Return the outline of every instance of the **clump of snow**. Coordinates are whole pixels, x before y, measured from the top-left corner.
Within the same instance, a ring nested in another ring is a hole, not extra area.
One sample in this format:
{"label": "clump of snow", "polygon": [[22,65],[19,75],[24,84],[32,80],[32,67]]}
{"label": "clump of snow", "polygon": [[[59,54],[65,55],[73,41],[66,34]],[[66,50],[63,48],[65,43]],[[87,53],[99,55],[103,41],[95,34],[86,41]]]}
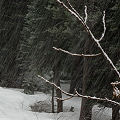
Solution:
{"label": "clump of snow", "polygon": [[[81,98],[73,98],[67,101],[64,101],[64,108],[68,108],[68,111],[69,111],[69,108],[73,107],[74,108],[73,111],[75,112],[68,112],[54,113],[55,114],[51,113],[41,112],[42,113],[36,112],[31,111],[30,105],[32,105],[40,101],[50,101],[51,97],[52,96],[43,93],[39,93],[34,95],[28,95],[21,92],[17,89],[18,90],[4,88],[0,87],[0,120],[59,120],[78,120],[79,118],[79,114],[80,112],[79,107],[80,109]],[[111,109],[106,109],[99,112],[98,113],[99,109],[98,106],[94,106],[93,109],[93,120],[110,120],[111,118]],[[63,97],[65,98],[66,96],[64,95]]]}

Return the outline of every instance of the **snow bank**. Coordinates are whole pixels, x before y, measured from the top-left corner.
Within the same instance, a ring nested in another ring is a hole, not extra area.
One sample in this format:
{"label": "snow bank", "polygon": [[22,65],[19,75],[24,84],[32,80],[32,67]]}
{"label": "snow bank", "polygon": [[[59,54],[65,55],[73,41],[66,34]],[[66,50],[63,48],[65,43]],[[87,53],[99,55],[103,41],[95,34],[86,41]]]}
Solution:
{"label": "snow bank", "polygon": [[[0,87],[0,120],[59,120],[77,120],[79,119],[79,115],[80,111],[79,111],[81,100],[80,98],[73,98],[68,101],[65,101],[64,103],[64,107],[67,107],[69,111],[70,106],[71,107],[74,107],[74,112],[63,112],[59,113],[60,114],[54,113],[49,113],[41,112],[43,113],[33,112],[31,111],[30,106],[39,101],[43,101],[48,100],[49,102],[51,98],[50,95],[47,95],[43,93],[41,93],[33,95],[27,95],[19,91],[9,89]],[[93,111],[93,120],[110,120],[111,116],[111,109],[103,110],[99,112],[98,113],[99,109],[98,106],[94,106]],[[62,96],[65,97],[67,96]]]}
{"label": "snow bank", "polygon": [[31,111],[29,111],[30,109],[29,105],[34,103],[40,100],[44,100],[48,99],[49,96],[46,95],[42,93],[40,95],[36,94],[38,95],[27,95],[18,91],[16,91],[4,88],[0,88],[0,120],[50,120],[51,115],[46,113],[40,113],[42,114],[35,113]]}

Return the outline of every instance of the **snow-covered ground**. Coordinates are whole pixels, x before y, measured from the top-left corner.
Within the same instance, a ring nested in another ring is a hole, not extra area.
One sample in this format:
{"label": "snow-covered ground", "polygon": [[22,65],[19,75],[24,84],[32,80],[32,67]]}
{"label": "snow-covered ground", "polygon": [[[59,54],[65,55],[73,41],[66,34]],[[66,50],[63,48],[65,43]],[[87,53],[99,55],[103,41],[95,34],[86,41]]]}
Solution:
{"label": "snow-covered ground", "polygon": [[[64,108],[68,108],[68,112],[63,112],[58,114],[56,113],[50,113],[40,112],[42,113],[36,112],[32,112],[30,106],[39,101],[47,101],[49,102],[51,98],[50,95],[47,95],[43,93],[38,93],[34,95],[27,95],[21,92],[21,90],[15,89],[9,89],[0,87],[0,120],[77,120],[79,119],[79,115],[80,111],[79,111],[81,100],[80,98],[73,98],[68,101],[65,101],[64,104]],[[100,109],[96,106],[94,106],[93,111],[93,120],[110,120],[111,118],[111,109],[105,109],[100,111]],[[69,112],[69,109],[71,106],[74,107],[74,112]],[[64,97],[66,97],[65,95]]]}

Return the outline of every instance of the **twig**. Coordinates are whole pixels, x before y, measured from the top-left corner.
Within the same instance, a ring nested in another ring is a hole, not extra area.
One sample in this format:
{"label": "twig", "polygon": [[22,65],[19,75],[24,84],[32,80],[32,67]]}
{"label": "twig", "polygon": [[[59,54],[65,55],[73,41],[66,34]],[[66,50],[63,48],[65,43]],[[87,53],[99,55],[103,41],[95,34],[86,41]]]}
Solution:
{"label": "twig", "polygon": [[88,55],[82,54],[78,54],[72,53],[68,51],[64,50],[60,48],[53,47],[53,49],[58,50],[56,51],[61,51],[68,54],[73,56],[77,56],[82,57],[80,56],[87,57],[93,57],[101,55],[101,53],[89,55],[88,53]]}
{"label": "twig", "polygon": [[70,0],[67,0],[68,3],[72,10],[78,15],[80,19],[84,22],[84,20],[80,15],[71,4],[69,1]]}
{"label": "twig", "polygon": [[[61,92],[64,93],[65,95],[70,96],[72,98],[72,97],[82,97],[82,98],[91,99],[91,100],[99,100],[99,101],[105,101],[114,104],[114,105],[119,105],[120,106],[120,103],[115,101],[113,101],[107,98],[98,98],[98,97],[85,96],[85,95],[82,95],[78,93],[75,89],[75,92],[76,94],[71,94],[61,89],[60,87],[57,86],[55,83],[53,83],[44,78],[45,78],[39,75],[37,76],[43,80],[45,81],[56,88],[56,89],[59,89]],[[61,98],[58,98],[62,100]],[[66,98],[67,99],[67,98]],[[63,100],[64,100],[64,99]]]}
{"label": "twig", "polygon": [[68,100],[74,97],[75,96],[69,96],[71,97],[64,98],[64,99],[56,97],[55,98],[59,100],[64,101]]}
{"label": "twig", "polygon": [[117,82],[112,82],[111,85],[119,85],[120,83],[120,82],[116,81]]}
{"label": "twig", "polygon": [[85,24],[87,21],[88,16],[87,11],[87,6],[85,6]]}
{"label": "twig", "polygon": [[105,10],[103,13],[103,19],[102,19],[104,30],[102,34],[100,39],[97,41],[100,41],[104,38],[106,30],[105,17]]}
{"label": "twig", "polygon": [[71,94],[69,93],[64,91],[54,83],[53,83],[49,81],[43,77],[39,75],[38,76],[38,77],[45,81],[45,82],[50,84],[56,88],[60,90],[61,90],[61,92],[69,96],[77,97],[75,96],[77,95]]}

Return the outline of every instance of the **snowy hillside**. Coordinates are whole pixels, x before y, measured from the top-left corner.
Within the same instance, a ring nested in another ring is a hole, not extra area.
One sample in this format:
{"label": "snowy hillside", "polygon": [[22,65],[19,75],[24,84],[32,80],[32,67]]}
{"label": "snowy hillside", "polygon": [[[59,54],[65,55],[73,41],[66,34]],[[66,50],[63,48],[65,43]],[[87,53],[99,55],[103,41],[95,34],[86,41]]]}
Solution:
{"label": "snowy hillside", "polygon": [[[60,113],[59,114],[55,113],[50,113],[40,112],[42,113],[36,112],[32,112],[30,106],[39,101],[46,101],[50,102],[51,97],[50,96],[43,93],[41,93],[33,95],[27,95],[21,92],[19,91],[21,90],[10,89],[4,88],[0,88],[0,120],[59,120],[77,120],[79,119],[79,115],[80,111],[79,112],[80,104],[81,99],[79,98],[74,98],[68,101],[65,101],[64,104],[64,108],[68,108],[68,112]],[[96,105],[93,109],[93,120],[103,120],[103,118],[104,116],[104,120],[110,120],[111,116],[111,109],[107,109],[100,111]],[[69,112],[69,109],[71,106],[74,107],[74,112]]]}

